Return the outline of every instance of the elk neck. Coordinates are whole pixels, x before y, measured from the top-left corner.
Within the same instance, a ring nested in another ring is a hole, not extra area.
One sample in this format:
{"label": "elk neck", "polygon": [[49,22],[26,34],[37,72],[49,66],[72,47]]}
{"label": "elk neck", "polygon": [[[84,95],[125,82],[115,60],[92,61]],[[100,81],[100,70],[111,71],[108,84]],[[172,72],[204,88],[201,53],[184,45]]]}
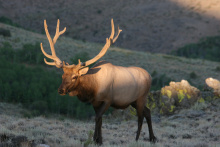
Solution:
{"label": "elk neck", "polygon": [[88,74],[80,76],[78,80],[79,80],[75,90],[76,90],[77,94],[76,94],[79,100],[83,102],[87,102],[91,103],[93,102],[95,97],[97,93],[97,87],[96,76],[92,74]]}

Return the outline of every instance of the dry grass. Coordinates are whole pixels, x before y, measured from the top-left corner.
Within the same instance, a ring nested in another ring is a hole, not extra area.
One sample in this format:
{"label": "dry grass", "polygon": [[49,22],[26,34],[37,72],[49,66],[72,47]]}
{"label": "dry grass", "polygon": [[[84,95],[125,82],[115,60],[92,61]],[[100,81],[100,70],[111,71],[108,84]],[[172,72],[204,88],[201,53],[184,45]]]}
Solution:
{"label": "dry grass", "polygon": [[[124,147],[146,147],[181,146],[193,147],[196,146],[218,146],[220,141],[220,116],[218,115],[219,107],[212,106],[210,102],[205,110],[196,110],[192,109],[182,110],[177,114],[167,117],[160,117],[160,122],[153,122],[153,127],[155,134],[159,141],[155,144],[148,143],[148,131],[146,122],[145,122],[138,142],[134,142],[137,128],[137,120],[131,120],[127,121],[122,119],[114,119],[107,117],[105,117],[102,128],[103,136],[103,146]],[[91,141],[88,142],[94,129],[94,121],[82,121],[66,118],[63,120],[59,120],[58,116],[47,118],[42,116],[29,119],[22,117],[21,112],[26,111],[21,108],[21,106],[3,103],[1,103],[0,126],[0,132],[5,134],[22,135],[27,136],[29,141],[30,140],[34,141],[39,144],[47,144],[54,147],[62,146],[66,147],[71,146],[83,146],[87,142],[90,147],[96,147]],[[7,112],[11,111],[17,112],[13,114]],[[216,100],[216,105],[220,102]],[[153,116],[154,118],[158,116]]]}
{"label": "dry grass", "polygon": [[[165,74],[169,77],[176,81],[180,81],[183,79],[190,79],[191,83],[189,84],[198,85],[205,85],[205,78],[212,77],[216,79],[220,79],[220,75],[218,71],[214,70],[219,66],[219,62],[213,62],[204,60],[194,59],[190,59],[173,56],[166,55],[162,54],[154,54],[145,52],[141,52],[133,51],[119,48],[112,46],[106,54],[102,59],[110,62],[116,65],[125,66],[137,66],[142,67],[151,73],[156,70],[160,74]],[[94,57],[100,50],[104,44],[100,44],[80,41],[65,37],[61,36],[57,42],[55,47],[58,56],[63,60],[69,61],[69,59],[73,57],[75,53],[84,52],[89,52],[90,57]],[[13,48],[17,49],[22,48],[23,44],[30,43],[43,42],[44,49],[50,54],[49,44],[47,40],[46,35],[42,35],[13,27],[0,23],[0,28],[10,29],[12,37],[6,37],[0,36],[0,45],[6,41],[12,44]],[[190,78],[190,73],[194,72],[197,76],[197,79],[191,79]]]}

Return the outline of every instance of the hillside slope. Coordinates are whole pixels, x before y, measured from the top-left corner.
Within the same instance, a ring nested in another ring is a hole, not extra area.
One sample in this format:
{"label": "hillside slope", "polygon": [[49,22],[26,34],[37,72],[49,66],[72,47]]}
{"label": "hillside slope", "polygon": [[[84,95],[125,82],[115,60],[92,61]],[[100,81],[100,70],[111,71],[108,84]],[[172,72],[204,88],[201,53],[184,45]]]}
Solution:
{"label": "hillside slope", "polygon": [[37,0],[33,1],[27,0],[9,0],[11,1],[0,0],[0,17],[3,16],[8,17],[25,28],[29,28],[38,32],[43,32],[43,20],[47,19],[50,28],[55,28],[57,18],[61,19],[61,26],[67,26],[67,36],[77,39],[91,41],[100,43],[110,31],[110,19],[114,18],[116,24],[119,24],[123,31],[120,38],[118,39],[117,44],[121,47],[133,50],[150,51],[150,52],[165,53],[169,52],[182,46],[189,43],[196,42],[200,39],[209,36],[214,36],[219,35],[220,27],[220,0],[159,0],[155,1],[151,0],[130,0],[129,2],[125,0],[118,1],[118,0],[105,1],[101,0],[86,0],[82,1],[78,0],[59,0],[59,2],[47,0]]}
{"label": "hillside slope", "polygon": [[[161,75],[165,74],[172,79],[176,81],[179,81],[183,79],[190,80],[190,83],[198,87],[199,85],[203,86],[205,83],[205,78],[212,77],[216,79],[220,79],[220,75],[218,70],[215,70],[220,66],[219,62],[213,62],[204,60],[194,59],[188,59],[179,57],[160,54],[155,54],[143,52],[133,51],[128,50],[119,48],[112,46],[106,54],[101,60],[106,60],[116,65],[125,66],[137,66],[142,67],[150,73],[157,72],[157,74]],[[61,36],[57,42],[55,47],[57,55],[59,56],[61,60],[69,61],[75,54],[82,52],[87,52],[91,58],[95,56],[100,50],[104,44],[104,38],[102,44],[93,43],[74,40],[73,39]],[[27,43],[31,43],[35,44],[37,42],[43,42],[44,49],[50,54],[49,44],[47,40],[46,35],[43,35],[31,32],[18,28],[6,25],[0,23],[0,27],[11,31],[11,37],[4,37],[0,34],[0,46],[4,42],[8,42],[12,45],[14,49],[18,49],[22,48],[23,44]],[[192,72],[194,75],[193,77],[191,76]],[[49,66],[46,67],[50,68]]]}

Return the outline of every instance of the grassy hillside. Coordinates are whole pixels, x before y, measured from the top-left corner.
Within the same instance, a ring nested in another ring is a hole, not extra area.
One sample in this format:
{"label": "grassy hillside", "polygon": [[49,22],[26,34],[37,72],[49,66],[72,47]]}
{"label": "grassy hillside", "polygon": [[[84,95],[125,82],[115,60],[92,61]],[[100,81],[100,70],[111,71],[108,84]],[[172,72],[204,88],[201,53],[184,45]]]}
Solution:
{"label": "grassy hillside", "polygon": [[43,19],[47,19],[49,26],[56,26],[56,19],[61,19],[61,26],[66,26],[68,30],[67,36],[72,38],[100,43],[110,31],[110,19],[114,18],[115,21],[124,31],[117,42],[119,46],[133,50],[147,51],[161,53],[169,52],[189,43],[195,43],[200,39],[209,36],[219,35],[220,13],[220,4],[219,0],[159,0],[155,1],[151,0],[129,0],[129,3],[125,0],[118,1],[118,0],[105,1],[101,0],[83,0],[61,0],[57,1],[41,0],[32,1],[26,0],[10,0],[10,2],[5,0],[0,0],[0,17],[3,16],[10,18],[14,22],[27,29],[34,30],[38,32],[43,32]]}
{"label": "grassy hillside", "polygon": [[[205,60],[195,59],[189,59],[181,57],[174,56],[161,54],[154,54],[150,53],[133,51],[112,46],[101,60],[106,60],[116,65],[125,66],[138,66],[143,68],[147,70],[153,77],[157,78],[155,82],[157,82],[157,79],[164,79],[165,76],[167,79],[171,79],[175,81],[179,81],[183,79],[189,80],[192,85],[196,85],[196,87],[202,87],[206,78],[211,77],[218,79],[220,79],[219,68],[220,65],[219,62],[213,62]],[[98,53],[105,43],[105,39],[102,40],[104,41],[100,44],[75,40],[68,38],[64,35],[59,38],[55,46],[57,55],[61,58],[59,59],[69,62],[76,54],[87,53],[90,58],[94,57]],[[5,37],[2,35],[0,35],[0,46],[5,42],[9,42],[15,50],[22,48],[24,44],[34,44],[37,42],[42,42],[45,50],[50,54],[49,44],[47,40],[46,35],[39,34],[31,32],[25,30],[0,23],[0,28],[10,31],[12,37]],[[51,31],[56,28],[50,28]],[[52,67],[46,66],[47,69]],[[163,85],[163,81],[159,80]]]}

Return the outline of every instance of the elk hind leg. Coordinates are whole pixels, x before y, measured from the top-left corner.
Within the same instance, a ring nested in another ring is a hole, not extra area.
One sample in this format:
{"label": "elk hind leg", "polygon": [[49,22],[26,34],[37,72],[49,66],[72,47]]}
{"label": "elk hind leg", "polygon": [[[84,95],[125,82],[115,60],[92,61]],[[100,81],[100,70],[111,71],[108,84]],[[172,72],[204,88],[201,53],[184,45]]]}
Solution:
{"label": "elk hind leg", "polygon": [[155,136],[154,135],[152,126],[151,115],[150,109],[149,109],[146,107],[144,107],[144,112],[143,110],[144,116],[146,119],[148,125],[149,133],[150,141],[155,143],[157,140]]}

